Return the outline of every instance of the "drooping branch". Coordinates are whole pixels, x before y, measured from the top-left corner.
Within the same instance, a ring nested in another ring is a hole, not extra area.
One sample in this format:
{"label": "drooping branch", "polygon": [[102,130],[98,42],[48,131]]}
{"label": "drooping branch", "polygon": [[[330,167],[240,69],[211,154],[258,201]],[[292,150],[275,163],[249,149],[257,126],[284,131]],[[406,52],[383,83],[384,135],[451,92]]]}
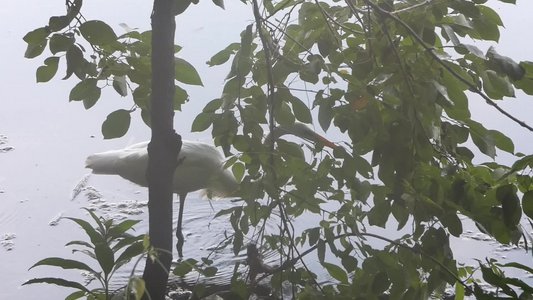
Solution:
{"label": "drooping branch", "polygon": [[[495,108],[499,112],[521,126],[533,132],[533,127],[518,119],[510,113],[503,109],[484,93],[479,88],[463,77],[443,62],[434,51],[434,48],[427,45],[419,35],[406,23],[396,15],[380,7],[376,4],[369,0],[364,0],[365,3],[381,15],[391,19],[398,23],[402,27],[409,32],[409,33],[426,51],[437,63],[447,70],[450,74],[469,87],[469,89],[483,98],[487,104]],[[351,0],[347,0],[348,4]]]}

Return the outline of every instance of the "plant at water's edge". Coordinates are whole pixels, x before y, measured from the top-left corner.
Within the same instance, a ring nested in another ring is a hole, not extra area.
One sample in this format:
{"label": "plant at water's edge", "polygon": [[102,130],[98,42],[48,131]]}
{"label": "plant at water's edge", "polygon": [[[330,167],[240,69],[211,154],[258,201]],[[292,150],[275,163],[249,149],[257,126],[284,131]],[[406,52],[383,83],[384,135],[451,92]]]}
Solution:
{"label": "plant at water's edge", "polygon": [[[116,271],[134,258],[138,257],[133,270],[148,251],[149,242],[146,235],[139,235],[135,236],[128,233],[139,220],[126,220],[116,224],[112,220],[99,217],[91,211],[86,209],[98,226],[93,227],[90,223],[82,219],[66,217],[78,224],[90,238],[90,242],[76,240],[69,242],[65,246],[76,246],[80,248],[72,249],[73,253],[78,252],[85,254],[98,263],[100,270],[95,269],[81,261],[56,257],[46,258],[34,264],[30,269],[39,266],[51,266],[91,273],[94,278],[98,280],[101,286],[91,290],[81,283],[60,278],[52,277],[36,278],[26,281],[23,285],[39,283],[45,283],[77,289],[65,299],[72,300],[87,297],[87,299],[111,299],[110,283],[113,275]],[[128,300],[131,293],[136,300],[141,299],[145,291],[144,282],[140,277],[134,276],[132,271],[125,293]]]}

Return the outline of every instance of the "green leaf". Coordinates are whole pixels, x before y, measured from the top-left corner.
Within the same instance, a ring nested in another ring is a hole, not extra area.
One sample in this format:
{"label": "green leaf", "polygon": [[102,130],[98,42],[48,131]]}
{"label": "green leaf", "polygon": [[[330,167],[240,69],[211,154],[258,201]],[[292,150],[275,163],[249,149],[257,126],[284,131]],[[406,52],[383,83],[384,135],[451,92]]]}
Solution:
{"label": "green leaf", "polygon": [[244,175],[245,169],[245,168],[244,164],[240,163],[234,163],[232,167],[232,172],[235,177],[237,181],[237,182],[241,182],[242,179]]}
{"label": "green leaf", "polygon": [[231,56],[231,55],[235,54],[238,49],[239,49],[240,45],[239,43],[233,43],[229,45],[229,46],[222,50],[217,53],[213,56],[211,58],[207,63],[210,66],[220,65],[228,61]]}
{"label": "green leaf", "polygon": [[315,245],[320,237],[320,227],[316,227],[314,228],[308,229],[309,241],[309,246],[311,246]]}
{"label": "green leaf", "polygon": [[114,266],[115,262],[114,258],[114,254],[108,244],[104,242],[105,243],[99,243],[95,245],[95,254],[98,262],[103,271],[106,276],[111,272]]}
{"label": "green leaf", "polygon": [[524,212],[529,218],[533,219],[533,191],[528,191],[523,195],[522,200],[522,207]]}
{"label": "green leaf", "polygon": [[507,184],[497,188],[496,193],[497,198],[502,205],[503,216],[504,222],[508,228],[513,229],[519,224],[521,217],[522,211],[520,206],[520,202],[516,193],[516,187],[512,184]]}
{"label": "green leaf", "polygon": [[59,31],[63,29],[69,25],[71,20],[68,16],[52,16],[51,18],[50,16],[48,27],[49,25],[50,30],[54,32]]}
{"label": "green leaf", "polygon": [[290,100],[294,114],[294,115],[300,122],[307,123],[312,123],[312,119],[310,110],[308,106],[298,98],[296,97],[292,97],[288,100]]}
{"label": "green leaf", "polygon": [[479,5],[477,7],[480,13],[472,19],[472,26],[473,28],[472,37],[479,39],[491,40],[497,42],[499,41],[500,33],[498,27],[501,23],[498,14],[491,9],[485,6]]}
{"label": "green leaf", "polygon": [[333,118],[333,111],[331,106],[327,103],[323,103],[319,105],[318,120],[321,127],[324,131],[327,131],[330,125]]}
{"label": "green leaf", "polygon": [[345,270],[338,266],[330,263],[324,262],[322,262],[322,264],[333,278],[341,282],[341,283],[348,284],[348,277],[345,271]]}
{"label": "green leaf", "polygon": [[128,286],[130,289],[135,295],[135,300],[141,300],[146,290],[146,287],[145,282],[142,278],[135,276],[130,278],[129,284]]}
{"label": "green leaf", "polygon": [[454,300],[463,300],[465,295],[465,289],[462,283],[458,282],[456,282],[455,285],[455,295]]}
{"label": "green leaf", "polygon": [[216,275],[219,269],[213,266],[208,266],[210,267],[206,267],[202,272],[203,275],[207,277],[212,277]]}
{"label": "green leaf", "polygon": [[450,212],[449,213],[445,213],[440,219],[441,220],[443,224],[453,236],[458,237],[463,233],[463,229],[461,220],[459,218],[456,213]]}
{"label": "green leaf", "polygon": [[65,34],[54,34],[50,39],[49,46],[51,53],[54,54],[61,52],[67,51],[73,44],[75,40],[71,35]]}
{"label": "green leaf", "polygon": [[220,8],[225,9],[224,2],[223,0],[212,0],[214,4],[220,7]]}
{"label": "green leaf", "polygon": [[503,77],[499,75],[499,74],[492,70],[488,70],[481,73],[481,77],[483,81],[483,88],[489,97],[493,99],[503,99],[504,96],[513,97],[515,96],[514,89],[507,76]]}
{"label": "green leaf", "polygon": [[70,281],[64,279],[58,278],[44,277],[46,278],[35,278],[27,281],[22,284],[23,285],[33,284],[38,283],[43,283],[52,284],[60,286],[73,288],[84,291],[84,292],[89,293],[91,292],[86,288],[86,287],[81,284],[76,282]]}
{"label": "green leaf", "polygon": [[275,106],[274,115],[276,121],[281,125],[290,125],[294,123],[295,119],[295,118],[289,106],[286,102],[283,102],[279,103]]}
{"label": "green leaf", "polygon": [[178,81],[186,84],[204,86],[199,75],[196,70],[191,64],[184,60],[180,58],[175,58],[175,79]]}
{"label": "green leaf", "polygon": [[214,114],[212,113],[206,113],[202,112],[196,116],[192,124],[191,129],[192,132],[200,132],[204,131],[211,126],[213,122],[213,118]]}
{"label": "green leaf", "polygon": [[181,112],[181,106],[186,103],[189,99],[189,95],[188,95],[187,91],[177,85],[175,85],[175,92],[173,100],[173,106],[174,110],[180,110]]}
{"label": "green leaf", "polygon": [[108,232],[113,237],[118,237],[120,236],[127,231],[140,222],[140,220],[133,220],[127,219],[129,220],[125,220],[118,224],[111,227]]}
{"label": "green leaf", "polygon": [[109,139],[121,137],[125,135],[129,128],[131,120],[130,111],[122,109],[119,109],[109,114],[104,122],[103,122],[101,131],[105,139]]}
{"label": "green leaf", "polygon": [[143,241],[139,241],[134,243],[125,249],[117,259],[116,261],[117,267],[116,265],[115,270],[120,266],[124,265],[123,264],[128,262],[133,258],[140,255],[144,253],[145,247],[144,249]]}
{"label": "green leaf", "polygon": [[530,273],[527,275],[533,275],[533,268],[529,267],[519,263],[515,262],[510,262],[512,263],[507,263],[502,265],[502,267],[510,267],[517,268],[523,270],[528,273]]}
{"label": "green leaf", "polygon": [[33,58],[39,56],[44,50],[47,44],[47,40],[46,39],[40,43],[36,44],[28,44],[27,48],[24,55],[25,58]]}
{"label": "green leaf", "polygon": [[173,14],[176,16],[184,12],[189,6],[193,1],[189,0],[174,0],[174,9]]}
{"label": "green leaf", "polygon": [[202,111],[202,112],[207,113],[213,113],[220,108],[223,102],[222,99],[218,98],[211,101],[207,104],[205,106]]}
{"label": "green leaf", "polygon": [[63,269],[76,269],[81,270],[88,271],[94,274],[96,274],[96,272],[91,268],[87,265],[81,262],[75,260],[65,259],[57,257],[51,257],[39,261],[29,268],[31,269],[37,266],[44,266],[42,265],[60,267]]}
{"label": "green leaf", "polygon": [[114,76],[113,79],[113,87],[117,93],[123,97],[127,96],[128,94],[128,87],[127,83],[126,78],[125,76]]}
{"label": "green leaf", "polygon": [[41,27],[27,33],[23,38],[24,41],[29,44],[40,44],[44,41],[45,41],[48,36],[50,33],[49,29],[46,27]]}
{"label": "green leaf", "polygon": [[486,282],[491,284],[502,289],[502,291],[508,295],[511,295],[514,296],[516,300],[518,297],[514,291],[505,283],[505,279],[503,278],[499,275],[495,273],[492,269],[481,264],[480,263],[480,267],[482,272],[483,278]]}
{"label": "green leaf", "polygon": [[75,291],[66,297],[65,300],[76,300],[81,298],[85,296],[86,294],[86,292],[82,291]]}
{"label": "green leaf", "polygon": [[454,105],[454,103],[450,98],[447,91],[446,87],[442,85],[436,81],[433,80],[432,83],[438,93],[439,94],[443,97],[441,98],[444,99],[446,104],[452,106]]}
{"label": "green leaf", "polygon": [[73,221],[79,225],[86,233],[90,238],[93,245],[104,242],[104,238],[93,228],[91,224],[84,220],[76,218],[67,217],[65,218]]}
{"label": "green leaf", "polygon": [[117,36],[111,27],[104,22],[97,20],[92,20],[84,23],[79,27],[80,32],[85,39],[90,43],[97,46],[102,46],[111,45],[117,42]]}
{"label": "green leaf", "polygon": [[489,130],[489,132],[493,138],[496,146],[500,149],[509,153],[514,154],[514,145],[512,139],[511,139],[502,133],[496,130]]}
{"label": "green leaf", "polygon": [[59,57],[49,57],[44,61],[44,65],[39,67],[36,72],[36,81],[39,82],[47,82],[53,78],[57,71],[58,67]]}
{"label": "green leaf", "polygon": [[71,91],[69,95],[69,101],[79,101],[83,100],[84,105],[87,110],[94,105],[101,96],[101,89],[97,85],[97,80],[94,78],[87,78],[87,79],[80,81]]}
{"label": "green leaf", "polygon": [[194,259],[190,258],[180,262],[178,262],[173,271],[173,274],[182,277],[189,273],[190,272],[195,268],[198,261]]}
{"label": "green leaf", "polygon": [[487,155],[492,158],[495,158],[496,154],[495,142],[493,137],[488,130],[484,128],[481,124],[471,120],[467,122],[470,128],[470,135],[474,143],[478,148],[481,152]]}
{"label": "green leaf", "polygon": [[517,81],[523,78],[526,72],[524,68],[509,57],[503,56],[497,53],[494,47],[490,47],[486,55],[489,61],[489,65],[496,70],[505,74],[511,78],[512,80]]}
{"label": "green leaf", "polygon": [[79,47],[73,44],[66,52],[66,56],[67,68],[65,77],[62,79],[68,79],[72,74],[76,74],[77,78],[84,79],[86,74],[84,71],[86,61],[83,57],[83,53]]}

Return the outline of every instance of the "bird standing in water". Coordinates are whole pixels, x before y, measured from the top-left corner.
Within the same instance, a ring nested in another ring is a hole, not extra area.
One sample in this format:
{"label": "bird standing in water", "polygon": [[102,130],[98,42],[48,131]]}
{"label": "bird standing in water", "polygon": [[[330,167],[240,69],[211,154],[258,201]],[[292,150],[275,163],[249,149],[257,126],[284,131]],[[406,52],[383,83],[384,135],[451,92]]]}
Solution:
{"label": "bird standing in water", "polygon": [[[188,193],[199,190],[204,189],[207,195],[221,198],[235,196],[239,188],[239,184],[236,180],[231,171],[223,167],[225,159],[217,149],[212,145],[200,142],[183,140],[181,150],[178,155],[179,165],[174,172],[173,185],[173,190],[179,197],[180,202],[176,233],[178,254],[181,258],[184,239],[182,232],[182,221],[185,198]],[[99,174],[118,175],[141,186],[148,187],[146,172],[148,164],[148,153],[147,149],[149,142],[145,141],[119,150],[113,150],[90,155],[86,161],[86,167],[92,169],[92,173]],[[274,131],[268,138],[276,139],[283,135],[291,134],[309,141],[333,148],[335,148],[335,144],[315,132],[304,123],[294,123],[293,125],[276,127]]]}

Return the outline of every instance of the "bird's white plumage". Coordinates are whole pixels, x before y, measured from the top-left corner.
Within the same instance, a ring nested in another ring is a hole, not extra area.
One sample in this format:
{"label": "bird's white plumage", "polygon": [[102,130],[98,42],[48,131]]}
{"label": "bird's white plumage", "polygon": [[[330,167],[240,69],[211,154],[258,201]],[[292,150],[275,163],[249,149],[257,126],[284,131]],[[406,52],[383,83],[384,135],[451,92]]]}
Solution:
{"label": "bird's white plumage", "polygon": [[[187,193],[205,188],[207,196],[224,197],[232,196],[237,193],[239,185],[231,172],[223,168],[224,158],[214,146],[203,143],[183,140],[178,159],[181,163],[175,170],[173,181],[173,188],[180,198],[180,206],[176,234],[178,241],[176,247],[181,258],[184,239],[181,231],[183,210],[183,206]],[[142,142],[120,150],[114,150],[91,155],[87,158],[86,167],[92,169],[94,174],[105,174],[118,175],[141,186],[147,186],[146,171],[148,164],[148,142]],[[266,140],[275,140],[286,134],[293,134],[299,137],[334,148],[334,144],[316,133],[304,124],[295,123],[288,126],[277,127]]]}
{"label": "bird's white plumage", "polygon": [[[173,182],[174,192],[178,194],[184,194],[203,189],[207,189],[207,194],[219,197],[225,197],[234,194],[238,188],[238,184],[233,175],[229,170],[223,168],[224,158],[214,146],[205,143],[183,140],[181,149],[178,158],[181,162],[174,174]],[[93,154],[87,158],[86,165],[88,168],[92,169],[94,174],[107,174],[118,175],[141,186],[147,186],[146,173],[148,162],[148,154],[147,150],[148,142],[142,142],[120,150],[114,150]]]}

